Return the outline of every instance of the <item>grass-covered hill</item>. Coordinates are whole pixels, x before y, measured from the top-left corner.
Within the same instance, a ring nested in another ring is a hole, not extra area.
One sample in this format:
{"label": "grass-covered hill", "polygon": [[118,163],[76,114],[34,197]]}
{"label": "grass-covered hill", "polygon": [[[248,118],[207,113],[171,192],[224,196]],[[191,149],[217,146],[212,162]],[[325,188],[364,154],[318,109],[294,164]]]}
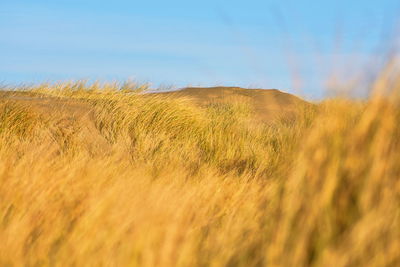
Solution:
{"label": "grass-covered hill", "polygon": [[[146,94],[140,88],[112,85],[87,85],[78,83],[16,88],[0,93],[0,266],[396,266],[400,264],[400,122],[399,100],[394,93],[391,98],[375,96],[363,101],[340,99],[323,101],[319,104],[310,104],[294,96],[274,90],[266,91],[235,88],[189,88],[178,92]],[[379,87],[389,86],[381,80]]]}

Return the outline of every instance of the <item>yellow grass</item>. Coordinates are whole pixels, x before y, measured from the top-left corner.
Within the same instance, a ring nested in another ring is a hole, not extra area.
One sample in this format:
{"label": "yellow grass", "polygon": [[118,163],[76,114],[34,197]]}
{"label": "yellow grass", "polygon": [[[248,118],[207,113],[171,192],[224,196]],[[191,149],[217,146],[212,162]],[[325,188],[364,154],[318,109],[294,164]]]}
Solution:
{"label": "yellow grass", "polygon": [[[252,119],[252,108],[243,103],[216,103],[200,107],[188,99],[162,95],[146,95],[129,86],[122,91],[117,85],[63,84],[24,88],[24,92],[9,93],[0,100],[0,266],[400,266],[400,123],[399,100],[377,95],[367,101],[331,100],[314,106],[308,105],[299,108],[295,117],[264,123]],[[377,86],[384,87],[388,84],[380,81]]]}

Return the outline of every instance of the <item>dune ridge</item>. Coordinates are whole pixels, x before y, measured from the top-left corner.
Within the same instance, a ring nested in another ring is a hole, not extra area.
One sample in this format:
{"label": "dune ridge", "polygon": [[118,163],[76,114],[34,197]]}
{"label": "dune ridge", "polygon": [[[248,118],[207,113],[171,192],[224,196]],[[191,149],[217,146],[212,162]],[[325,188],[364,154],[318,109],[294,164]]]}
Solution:
{"label": "dune ridge", "polygon": [[[286,93],[276,89],[246,89],[239,87],[227,87],[220,86],[216,87],[188,87],[175,91],[150,93],[156,95],[163,97],[176,98],[186,98],[192,101],[201,107],[204,107],[211,104],[220,104],[239,103],[248,105],[253,112],[254,118],[265,122],[269,122],[275,119],[292,118],[300,107],[312,105],[312,104],[292,94]],[[30,92],[18,91],[2,91],[0,94],[0,99],[16,101],[22,104],[30,105],[42,112],[57,112],[61,110],[63,114],[71,114],[80,116],[88,111],[88,105],[76,99],[62,98],[50,95]]]}

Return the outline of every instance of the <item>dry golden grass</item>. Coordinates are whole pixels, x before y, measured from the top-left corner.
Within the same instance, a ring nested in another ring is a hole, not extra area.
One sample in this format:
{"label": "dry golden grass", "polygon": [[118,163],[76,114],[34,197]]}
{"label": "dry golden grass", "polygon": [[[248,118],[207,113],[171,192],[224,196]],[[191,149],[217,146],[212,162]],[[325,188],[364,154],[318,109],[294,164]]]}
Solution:
{"label": "dry golden grass", "polygon": [[[254,109],[243,103],[219,103],[198,107],[189,100],[160,94],[148,95],[129,88],[107,85],[103,87],[78,84],[26,87],[23,92],[3,93],[0,103],[0,266],[400,266],[400,123],[399,100],[376,96],[362,103],[348,100],[325,101],[317,106],[301,105],[294,116],[264,123],[252,120]],[[380,82],[379,87],[385,87],[386,83]]]}

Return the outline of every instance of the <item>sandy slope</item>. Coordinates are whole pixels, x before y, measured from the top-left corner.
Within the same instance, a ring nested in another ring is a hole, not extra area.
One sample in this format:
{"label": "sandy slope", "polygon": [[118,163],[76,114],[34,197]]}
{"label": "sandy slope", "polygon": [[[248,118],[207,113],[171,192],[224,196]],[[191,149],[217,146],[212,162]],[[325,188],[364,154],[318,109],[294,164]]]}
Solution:
{"label": "sandy slope", "polygon": [[[278,117],[290,117],[295,112],[296,108],[302,105],[308,105],[309,103],[291,94],[285,93],[275,89],[245,89],[237,87],[221,87],[199,88],[192,87],[183,89],[178,91],[154,93],[158,95],[170,97],[183,97],[192,99],[197,105],[204,106],[211,103],[228,103],[233,102],[246,103],[253,108],[257,118],[263,121],[270,121]],[[76,118],[85,117],[90,113],[90,106],[78,100],[64,99],[47,96],[39,95],[23,92],[12,92],[0,91],[0,101],[9,100],[28,105],[40,112],[46,114],[63,114],[63,117],[72,117]]]}
{"label": "sandy slope", "polygon": [[310,104],[309,103],[291,94],[285,93],[275,89],[245,89],[238,87],[212,87],[206,88],[190,87],[174,92],[161,93],[163,94],[176,97],[187,97],[193,99],[197,104],[204,105],[211,103],[242,102],[246,102],[254,109],[256,116],[264,121],[269,121],[277,117],[284,116],[291,116],[298,106]]}

